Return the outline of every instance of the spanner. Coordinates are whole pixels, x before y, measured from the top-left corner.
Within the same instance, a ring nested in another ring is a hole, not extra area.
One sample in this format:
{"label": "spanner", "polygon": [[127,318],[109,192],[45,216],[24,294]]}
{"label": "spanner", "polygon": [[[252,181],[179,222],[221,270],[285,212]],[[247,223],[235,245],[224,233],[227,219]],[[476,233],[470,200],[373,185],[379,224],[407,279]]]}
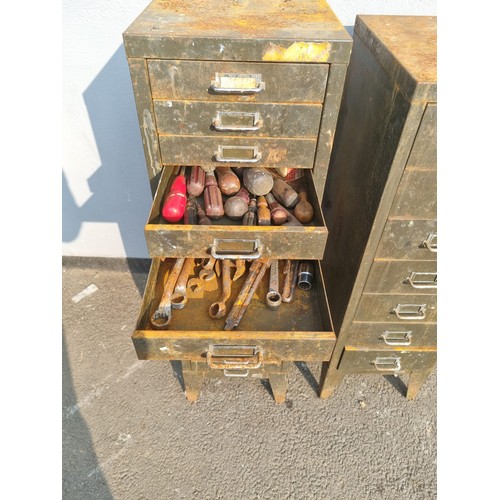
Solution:
{"label": "spanner", "polygon": [[297,280],[298,262],[297,260],[287,260],[285,267],[284,273],[286,276],[283,288],[282,295],[282,301],[286,303],[292,302]]}
{"label": "spanner", "polygon": [[201,280],[205,281],[209,281],[215,278],[216,274],[214,270],[214,266],[215,266],[217,261],[215,257],[210,257],[207,263],[202,263],[202,265],[203,269],[200,270],[198,276]]}
{"label": "spanner", "polygon": [[279,291],[279,260],[276,259],[271,262],[270,269],[269,290],[266,296],[266,304],[268,308],[274,310],[278,309],[282,301],[282,297]]}
{"label": "spanner", "polygon": [[187,301],[187,297],[186,284],[188,280],[190,274],[194,266],[194,258],[186,258],[181,272],[179,276],[172,295],[171,300],[171,304],[172,308],[177,309],[183,309]]}
{"label": "spanner", "polygon": [[209,310],[209,314],[211,318],[215,319],[219,319],[225,316],[226,312],[226,302],[229,298],[231,294],[231,286],[232,282],[230,276],[230,268],[235,265],[229,260],[225,259],[222,262],[222,292],[220,297],[218,301],[211,304]]}

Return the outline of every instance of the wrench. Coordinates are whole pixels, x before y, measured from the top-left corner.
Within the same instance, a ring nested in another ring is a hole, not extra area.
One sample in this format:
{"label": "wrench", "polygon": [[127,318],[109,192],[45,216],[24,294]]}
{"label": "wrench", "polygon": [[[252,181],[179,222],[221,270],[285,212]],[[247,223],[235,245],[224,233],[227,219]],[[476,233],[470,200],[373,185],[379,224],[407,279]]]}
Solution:
{"label": "wrench", "polygon": [[236,266],[236,270],[233,276],[232,280],[235,281],[238,279],[245,273],[246,269],[246,264],[244,260],[240,259],[239,259],[235,261]]}
{"label": "wrench", "polygon": [[284,272],[286,276],[283,288],[282,295],[282,301],[289,304],[293,299],[294,291],[296,286],[298,266],[298,260],[287,260]]}
{"label": "wrench", "polygon": [[282,300],[282,297],[279,291],[279,260],[276,259],[271,262],[270,271],[269,290],[266,296],[266,304],[268,308],[273,310],[277,310],[281,304]]}
{"label": "wrench", "polygon": [[171,298],[171,304],[172,308],[177,309],[183,309],[187,301],[187,297],[186,284],[192,269],[194,265],[194,258],[186,258],[181,272],[179,276],[172,295]]}
{"label": "wrench", "polygon": [[187,287],[191,289],[194,292],[203,292],[205,288],[205,282],[201,279],[197,277],[191,277],[187,283]]}
{"label": "wrench", "polygon": [[225,316],[226,312],[226,307],[225,303],[229,298],[231,294],[231,286],[232,282],[230,276],[230,268],[235,265],[229,260],[225,259],[222,262],[222,292],[220,297],[218,301],[213,303],[209,308],[209,314],[211,318],[215,319],[219,319]]}
{"label": "wrench", "polygon": [[165,285],[164,290],[157,309],[151,317],[151,322],[154,327],[160,329],[165,329],[171,321],[172,314],[171,313],[171,299],[174,288],[183,267],[185,259],[183,257],[176,260]]}
{"label": "wrench", "polygon": [[204,269],[201,269],[198,275],[199,279],[203,280],[204,281],[209,281],[215,278],[216,274],[214,270],[214,267],[216,263],[216,259],[214,257],[210,257],[206,263],[202,263],[202,268]]}

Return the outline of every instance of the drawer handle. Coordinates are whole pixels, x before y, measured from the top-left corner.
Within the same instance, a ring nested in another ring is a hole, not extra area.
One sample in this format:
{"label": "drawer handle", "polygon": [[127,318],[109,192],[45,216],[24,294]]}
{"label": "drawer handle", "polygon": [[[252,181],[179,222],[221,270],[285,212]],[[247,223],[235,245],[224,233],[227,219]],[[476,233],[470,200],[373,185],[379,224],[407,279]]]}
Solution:
{"label": "drawer handle", "polygon": [[226,73],[215,73],[215,78],[211,81],[211,85],[209,91],[216,94],[256,94],[262,92],[265,88],[265,82],[262,81],[262,76],[259,74],[248,74]]}
{"label": "drawer handle", "polygon": [[243,370],[232,370],[224,369],[223,372],[224,376],[229,377],[248,377],[249,373],[249,369]]}
{"label": "drawer handle", "polygon": [[380,337],[387,345],[392,346],[409,346],[411,343],[412,335],[412,331],[403,331],[399,332],[395,331],[385,331]]}
{"label": "drawer handle", "polygon": [[[206,355],[207,360],[207,364],[210,368],[226,370],[244,370],[257,369],[262,365],[263,359],[263,350],[259,347],[255,346],[229,345],[210,345]],[[248,354],[244,351],[251,351]]]}
{"label": "drawer handle", "polygon": [[240,239],[223,239],[215,238],[214,241],[210,247],[212,257],[219,259],[230,259],[237,260],[241,259],[252,260],[260,258],[262,256],[263,248],[259,239],[252,240]]}
{"label": "drawer handle", "polygon": [[391,312],[397,315],[397,319],[408,320],[421,320],[425,319],[426,308],[426,304],[398,304]]}
{"label": "drawer handle", "polygon": [[257,146],[236,146],[218,145],[218,149],[214,156],[214,160],[218,162],[231,163],[256,163],[260,161],[262,157],[262,155]]}
{"label": "drawer handle", "polygon": [[378,357],[370,363],[373,364],[377,370],[382,371],[390,371],[395,372],[401,370],[401,358],[397,357]]}
{"label": "drawer handle", "polygon": [[256,112],[252,113],[242,112],[230,112],[218,111],[216,116],[213,120],[212,125],[216,131],[234,131],[238,132],[255,131],[259,130],[263,126],[263,121],[260,117],[260,113]]}
{"label": "drawer handle", "polygon": [[425,248],[426,248],[431,252],[436,253],[437,251],[437,234],[435,233],[429,233],[426,239],[421,243],[420,247]]}
{"label": "drawer handle", "polygon": [[413,288],[418,289],[422,289],[437,288],[437,273],[427,272],[411,272],[410,276],[403,282],[410,284]]}

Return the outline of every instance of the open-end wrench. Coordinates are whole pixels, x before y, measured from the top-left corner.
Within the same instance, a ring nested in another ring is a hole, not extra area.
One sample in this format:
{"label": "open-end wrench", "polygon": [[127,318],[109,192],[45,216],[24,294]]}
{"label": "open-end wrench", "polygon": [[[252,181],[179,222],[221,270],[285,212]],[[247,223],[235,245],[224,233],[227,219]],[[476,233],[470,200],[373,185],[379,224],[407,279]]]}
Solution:
{"label": "open-end wrench", "polygon": [[194,266],[194,258],[186,258],[183,267],[179,276],[172,295],[171,300],[171,304],[172,308],[177,309],[183,309],[187,301],[187,294],[186,285],[190,274]]}
{"label": "open-end wrench", "polygon": [[242,259],[237,259],[235,262],[236,266],[236,270],[233,276],[232,280],[235,281],[238,279],[245,273],[246,269],[246,264],[244,260]]}
{"label": "open-end wrench", "polygon": [[270,269],[269,290],[266,296],[266,304],[268,308],[274,310],[278,309],[281,304],[282,300],[282,296],[279,291],[279,260],[276,259],[271,261]]}
{"label": "open-end wrench", "polygon": [[209,308],[209,316],[214,319],[219,319],[225,316],[226,312],[226,302],[229,298],[231,294],[231,286],[232,282],[230,276],[230,268],[235,265],[228,259],[224,259],[222,262],[222,292],[220,297],[218,301],[213,303]]}
{"label": "open-end wrench", "polygon": [[287,260],[285,267],[284,273],[286,276],[283,288],[282,295],[282,301],[289,304],[293,299],[294,291],[296,286],[298,271],[298,260]]}
{"label": "open-end wrench", "polygon": [[197,277],[191,277],[187,283],[187,288],[191,289],[194,292],[203,292],[205,288],[205,281]]}
{"label": "open-end wrench", "polygon": [[215,263],[216,265],[216,260],[214,257],[210,257],[207,262],[202,263],[202,268],[199,272],[198,276],[201,280],[205,281],[209,281],[215,278],[216,276],[214,269]]}
{"label": "open-end wrench", "polygon": [[176,260],[165,285],[164,290],[157,309],[151,317],[151,322],[154,327],[160,329],[165,329],[171,321],[172,314],[171,299],[175,285],[183,267],[185,259],[183,257]]}

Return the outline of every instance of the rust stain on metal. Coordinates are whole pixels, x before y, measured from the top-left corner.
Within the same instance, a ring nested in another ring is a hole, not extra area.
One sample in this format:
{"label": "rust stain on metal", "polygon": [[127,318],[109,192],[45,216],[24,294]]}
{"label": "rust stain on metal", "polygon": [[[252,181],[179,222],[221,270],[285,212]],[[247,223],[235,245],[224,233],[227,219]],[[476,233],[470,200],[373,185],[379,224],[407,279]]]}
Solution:
{"label": "rust stain on metal", "polygon": [[328,62],[331,47],[329,42],[295,42],[287,48],[270,42],[266,48],[262,58],[263,61],[305,62]]}
{"label": "rust stain on metal", "polygon": [[279,163],[283,161],[286,157],[288,152],[286,148],[273,148],[268,151],[267,161],[273,163]]}

